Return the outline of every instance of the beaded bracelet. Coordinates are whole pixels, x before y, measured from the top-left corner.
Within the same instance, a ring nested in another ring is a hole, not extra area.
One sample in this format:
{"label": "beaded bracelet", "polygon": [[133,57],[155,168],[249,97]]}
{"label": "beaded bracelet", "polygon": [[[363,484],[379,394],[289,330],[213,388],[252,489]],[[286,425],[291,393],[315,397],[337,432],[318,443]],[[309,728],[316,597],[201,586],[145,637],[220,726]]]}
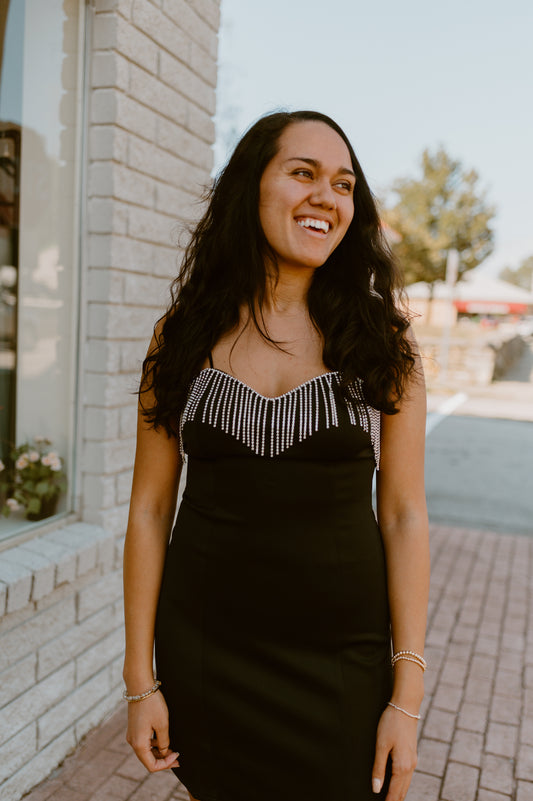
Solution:
{"label": "beaded bracelet", "polygon": [[391,661],[393,667],[398,661],[403,660],[410,661],[416,664],[424,671],[427,669],[427,662],[422,656],[415,652],[408,650],[403,650],[397,652],[393,654]]}
{"label": "beaded bracelet", "polygon": [[415,714],[411,713],[404,709],[394,704],[394,703],[390,701],[389,700],[388,705],[401,712],[410,718],[418,720],[422,719],[420,714]]}
{"label": "beaded bracelet", "polygon": [[158,691],[161,685],[161,681],[155,681],[154,685],[150,689],[143,693],[138,695],[127,695],[127,689],[124,690],[122,695],[123,699],[130,703],[138,702],[152,695]]}

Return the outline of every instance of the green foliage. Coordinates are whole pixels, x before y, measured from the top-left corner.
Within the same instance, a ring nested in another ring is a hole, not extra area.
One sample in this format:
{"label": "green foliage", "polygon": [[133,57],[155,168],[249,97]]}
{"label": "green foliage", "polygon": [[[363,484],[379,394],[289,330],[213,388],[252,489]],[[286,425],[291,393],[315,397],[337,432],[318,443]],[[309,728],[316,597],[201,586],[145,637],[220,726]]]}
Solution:
{"label": "green foliage", "polygon": [[26,511],[32,514],[38,514],[41,509],[41,501],[37,498],[33,497],[28,499],[27,505],[26,507]]}
{"label": "green foliage", "polygon": [[397,180],[391,188],[397,199],[395,204],[386,209],[383,215],[385,221],[399,236],[399,241],[391,245],[401,263],[407,283],[422,281],[432,284],[436,281],[445,279],[447,255],[450,249],[456,249],[460,255],[459,277],[483,262],[493,250],[493,233],[491,222],[495,214],[495,209],[487,203],[485,193],[479,188],[479,177],[475,170],[465,170],[460,161],[452,159],[441,146],[433,155],[426,148],[421,159],[422,176],[418,178],[406,178]]}
{"label": "green foliage", "polygon": [[47,438],[37,437],[33,441],[24,443],[11,451],[8,466],[0,462],[0,489],[6,498],[1,511],[4,516],[8,516],[13,510],[24,509],[27,514],[39,515],[44,504],[59,496],[67,488],[66,475],[63,469],[62,460],[56,452],[50,449],[51,443]]}
{"label": "green foliage", "polygon": [[533,255],[524,259],[517,268],[506,267],[500,272],[499,277],[503,280],[522,288],[528,291],[532,291],[533,287]]}

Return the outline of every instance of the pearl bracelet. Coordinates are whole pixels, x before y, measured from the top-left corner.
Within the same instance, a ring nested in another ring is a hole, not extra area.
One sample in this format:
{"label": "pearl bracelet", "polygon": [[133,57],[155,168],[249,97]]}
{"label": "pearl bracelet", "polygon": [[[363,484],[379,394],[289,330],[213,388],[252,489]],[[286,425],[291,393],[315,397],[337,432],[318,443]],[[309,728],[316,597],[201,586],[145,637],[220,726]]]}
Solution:
{"label": "pearl bracelet", "polygon": [[152,695],[158,691],[161,685],[161,681],[155,681],[154,685],[150,689],[143,693],[138,695],[127,695],[127,689],[124,690],[122,695],[123,699],[130,703],[138,702]]}
{"label": "pearl bracelet", "polygon": [[388,705],[397,710],[401,712],[410,718],[418,720],[422,719],[420,714],[415,714],[411,713],[404,709],[394,704],[394,703],[390,701],[389,700]]}
{"label": "pearl bracelet", "polygon": [[398,661],[403,660],[412,662],[416,664],[424,671],[427,669],[427,662],[422,656],[415,652],[408,650],[402,650],[394,653],[391,660],[391,661],[393,667]]}

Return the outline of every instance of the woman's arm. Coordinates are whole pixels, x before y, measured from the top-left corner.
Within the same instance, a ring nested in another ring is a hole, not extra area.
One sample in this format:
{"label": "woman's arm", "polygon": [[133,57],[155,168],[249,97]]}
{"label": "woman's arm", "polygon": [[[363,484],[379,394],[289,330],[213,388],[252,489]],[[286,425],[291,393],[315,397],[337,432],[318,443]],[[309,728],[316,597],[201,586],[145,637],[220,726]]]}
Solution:
{"label": "woman's arm", "polygon": [[[169,438],[163,429],[157,431],[147,425],[139,406],[137,432],[137,442],[129,517],[124,550],[124,594],[126,645],[123,675],[128,695],[139,695],[153,686],[153,655],[155,619],[165,557],[174,518],[181,465],[178,441],[174,438]],[[140,760],[151,771],[165,769],[175,762],[176,755],[168,750],[168,715],[162,690],[141,701],[129,704],[128,739]],[[149,405],[154,401],[149,392],[143,394],[143,402]],[[160,758],[156,758],[152,750],[153,745],[157,745]],[[151,741],[155,733],[156,742]]]}
{"label": "woman's arm", "polygon": [[[381,456],[377,482],[377,512],[386,554],[389,598],[394,652],[409,650],[423,655],[429,590],[429,557],[428,524],[424,485],[424,464],[426,397],[421,362],[417,353],[415,367],[402,398],[398,415],[382,415]],[[383,714],[380,724],[373,777],[382,782],[389,753],[392,759],[393,776],[386,801],[400,801],[405,797],[416,763],[416,720],[389,706]],[[418,665],[402,659],[394,666],[394,682],[391,702],[414,715],[418,714],[423,695],[423,671]]]}

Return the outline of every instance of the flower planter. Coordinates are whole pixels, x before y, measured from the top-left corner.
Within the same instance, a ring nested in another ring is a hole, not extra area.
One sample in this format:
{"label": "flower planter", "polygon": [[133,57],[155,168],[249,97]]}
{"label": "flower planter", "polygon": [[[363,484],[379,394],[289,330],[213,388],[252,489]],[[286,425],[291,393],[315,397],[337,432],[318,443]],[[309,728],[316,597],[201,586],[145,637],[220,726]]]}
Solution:
{"label": "flower planter", "polygon": [[68,488],[62,460],[58,453],[50,449],[51,441],[41,436],[37,436],[10,451],[7,467],[0,459],[0,470],[2,477],[0,488],[7,496],[0,512],[6,517],[11,513],[25,510],[26,520],[39,521],[56,514],[59,497]]}
{"label": "flower planter", "polygon": [[59,496],[57,495],[51,498],[45,499],[42,501],[41,510],[37,513],[28,512],[26,515],[26,519],[32,521],[39,521],[49,517],[55,514],[57,510]]}

